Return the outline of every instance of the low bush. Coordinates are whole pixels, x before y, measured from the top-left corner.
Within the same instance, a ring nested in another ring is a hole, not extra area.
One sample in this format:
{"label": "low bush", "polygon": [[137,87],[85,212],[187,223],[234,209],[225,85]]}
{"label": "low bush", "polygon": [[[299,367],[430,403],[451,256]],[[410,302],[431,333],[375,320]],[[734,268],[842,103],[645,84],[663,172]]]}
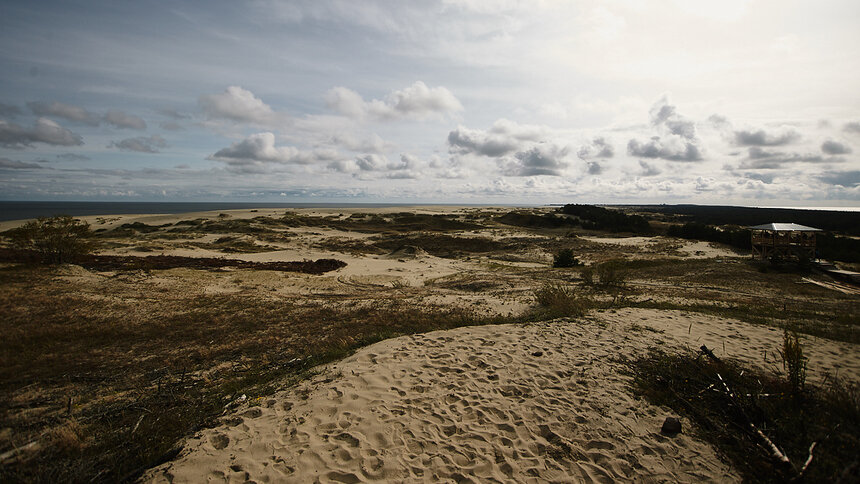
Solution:
{"label": "low bush", "polygon": [[534,296],[536,301],[543,310],[538,313],[539,318],[572,317],[576,317],[584,315],[589,306],[587,300],[577,297],[572,288],[561,284],[553,283],[549,283],[534,292]]}
{"label": "low bush", "polygon": [[566,268],[578,266],[583,265],[574,255],[572,249],[568,248],[559,251],[554,257],[553,263],[553,267],[558,268]]}
{"label": "low bush", "polygon": [[73,261],[92,252],[94,246],[90,239],[91,233],[89,224],[80,220],[67,215],[51,217],[42,217],[26,223],[22,226],[5,233],[11,243],[12,247],[23,255],[35,255],[35,261],[53,264],[57,264]]}

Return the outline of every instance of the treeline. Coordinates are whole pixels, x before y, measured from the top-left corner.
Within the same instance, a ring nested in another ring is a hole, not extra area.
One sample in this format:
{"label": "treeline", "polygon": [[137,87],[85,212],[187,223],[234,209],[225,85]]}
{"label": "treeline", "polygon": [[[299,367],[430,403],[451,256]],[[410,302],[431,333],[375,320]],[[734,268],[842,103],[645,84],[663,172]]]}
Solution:
{"label": "treeline", "polygon": [[539,214],[519,211],[510,212],[497,218],[499,222],[509,225],[536,228],[550,228],[581,227],[588,230],[597,230],[613,232],[627,232],[644,234],[652,231],[648,222],[644,217],[637,215],[630,215],[618,210],[611,210],[591,205],[578,205],[568,204],[558,209],[555,213]]}
{"label": "treeline", "polygon": [[729,225],[750,226],[774,222],[789,222],[842,233],[850,235],[860,235],[860,212],[796,209],[739,207],[727,206],[673,205],[662,205],[660,206],[638,206],[637,210],[663,214],[684,216],[689,222],[715,226]]}
{"label": "treeline", "polygon": [[682,225],[676,225],[670,226],[667,230],[667,236],[694,240],[698,240],[722,243],[743,250],[751,250],[751,231],[747,229],[733,229],[729,228],[723,229],[718,229],[708,225],[697,223],[687,223]]}
{"label": "treeline", "polygon": [[618,210],[613,210],[591,205],[567,204],[559,209],[560,213],[577,217],[580,221],[580,225],[585,229],[598,230],[603,230],[613,232],[651,233],[651,227],[646,218],[639,215],[630,215]]}

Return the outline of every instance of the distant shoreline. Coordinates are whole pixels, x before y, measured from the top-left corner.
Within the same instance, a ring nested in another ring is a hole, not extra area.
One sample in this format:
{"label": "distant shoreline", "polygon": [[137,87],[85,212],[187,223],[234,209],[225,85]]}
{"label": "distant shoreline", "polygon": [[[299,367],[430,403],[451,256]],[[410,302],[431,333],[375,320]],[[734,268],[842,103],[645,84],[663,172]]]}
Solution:
{"label": "distant shoreline", "polygon": [[[175,214],[221,210],[264,209],[280,208],[287,209],[306,209],[319,208],[328,209],[404,207],[437,206],[473,206],[478,207],[497,206],[524,207],[541,205],[515,204],[493,204],[479,203],[475,204],[457,203],[346,203],[342,202],[320,203],[237,202],[101,202],[79,201],[66,202],[60,201],[0,201],[0,222],[31,219],[62,214],[79,216],[132,214],[136,215],[149,214]],[[774,207],[731,205],[720,206],[712,205],[677,204],[596,204],[609,207],[679,207],[684,206],[769,209],[835,212],[860,212],[860,207]],[[553,203],[542,206],[560,206],[564,204]]]}
{"label": "distant shoreline", "polygon": [[[424,206],[463,206],[463,204],[423,203],[291,203],[253,202],[53,202],[38,201],[34,202],[0,201],[0,222],[31,219],[62,214],[76,216],[108,215],[131,214],[135,215],[152,214],[175,214],[221,210],[264,209],[268,208],[299,209],[324,208],[328,209],[345,208],[374,208]],[[485,204],[477,204],[474,206],[488,206]]]}

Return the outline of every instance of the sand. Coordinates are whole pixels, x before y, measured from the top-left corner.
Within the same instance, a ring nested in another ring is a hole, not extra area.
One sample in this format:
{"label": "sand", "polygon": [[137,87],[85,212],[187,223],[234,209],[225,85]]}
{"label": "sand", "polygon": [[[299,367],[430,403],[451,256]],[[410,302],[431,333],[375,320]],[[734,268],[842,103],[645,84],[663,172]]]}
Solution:
{"label": "sand", "polygon": [[[617,355],[640,355],[649,347],[681,348],[709,344],[717,355],[745,358],[760,365],[764,353],[777,351],[779,332],[733,320],[683,312],[633,309],[595,313],[587,319],[528,324],[470,327],[391,339],[363,349],[343,361],[324,367],[319,375],[294,387],[257,401],[225,417],[223,425],[190,438],[178,460],[149,471],[143,480],[150,482],[402,482],[697,482],[738,482],[740,477],[701,439],[689,421],[682,420],[684,432],[673,437],[660,434],[662,421],[674,413],[634,397]],[[820,379],[824,372],[839,369],[842,376],[857,381],[860,376],[860,359],[850,345],[807,337],[811,379]]]}

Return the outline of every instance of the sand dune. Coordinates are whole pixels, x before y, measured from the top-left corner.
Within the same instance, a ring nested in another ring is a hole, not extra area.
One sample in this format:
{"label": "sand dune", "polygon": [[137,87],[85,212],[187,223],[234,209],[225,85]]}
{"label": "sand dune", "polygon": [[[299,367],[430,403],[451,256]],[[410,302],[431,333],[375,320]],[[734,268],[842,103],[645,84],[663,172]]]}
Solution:
{"label": "sand dune", "polygon": [[[681,344],[670,335],[651,331],[631,332],[631,314],[624,323],[606,320],[619,314],[596,314],[593,320],[473,327],[402,337],[375,344],[336,364],[328,366],[317,377],[228,415],[220,427],[204,431],[188,441],[179,459],[150,471],[143,480],[151,482],[384,482],[649,482],[738,481],[740,477],[684,424],[684,432],[672,438],[660,434],[660,425],[671,412],[633,397],[617,356],[640,353],[652,344]],[[675,314],[675,318],[702,321],[708,316]]]}

